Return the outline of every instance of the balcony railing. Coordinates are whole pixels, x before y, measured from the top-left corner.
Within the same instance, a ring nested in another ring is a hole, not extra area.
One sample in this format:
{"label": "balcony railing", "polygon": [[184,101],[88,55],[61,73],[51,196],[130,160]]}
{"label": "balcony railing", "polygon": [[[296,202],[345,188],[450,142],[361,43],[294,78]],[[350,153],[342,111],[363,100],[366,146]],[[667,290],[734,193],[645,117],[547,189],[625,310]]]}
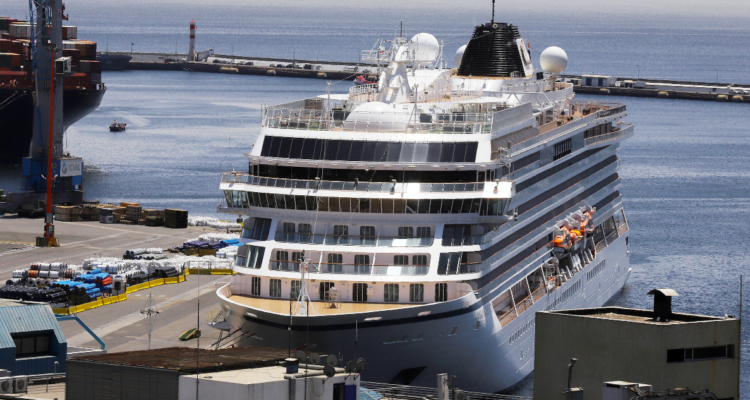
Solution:
{"label": "balcony railing", "polygon": [[[388,112],[352,112],[345,110],[326,110],[321,99],[313,98],[265,108],[262,126],[277,129],[351,131],[374,133],[419,133],[442,134],[488,134],[532,118],[530,103],[504,110],[479,113],[464,112],[458,109],[448,113],[422,114],[416,117],[400,111]],[[457,98],[475,98],[476,93],[465,92],[455,92],[437,93],[439,97],[449,96],[453,101]],[[366,96],[371,92],[371,88],[366,87],[362,89],[352,88],[356,91],[363,91],[359,96]]]}
{"label": "balcony railing", "polygon": [[501,325],[503,327],[514,320],[517,316],[515,309],[516,308],[511,308],[511,309],[501,316],[499,316],[499,321]]}
{"label": "balcony railing", "polygon": [[334,181],[303,180],[279,178],[268,178],[236,173],[223,173],[221,183],[242,183],[250,185],[291,189],[318,190],[378,192],[417,193],[439,193],[478,192],[484,192],[485,182],[459,183],[423,183],[413,182],[409,183],[377,182],[356,182]]}
{"label": "balcony railing", "polygon": [[398,237],[380,236],[376,237],[372,236],[346,235],[334,235],[299,233],[284,232],[275,232],[275,238],[276,242],[317,244],[326,245],[359,246],[409,247],[428,247],[432,245],[434,241],[434,237]]}
{"label": "balcony railing", "polygon": [[618,139],[624,138],[632,135],[634,131],[634,126],[631,124],[624,128],[611,132],[601,135],[588,138],[585,139],[585,146],[589,146],[613,140]]}
{"label": "balcony railing", "polygon": [[[413,276],[426,275],[429,270],[429,265],[376,265],[366,264],[310,263],[308,269],[311,273],[328,274],[361,275],[377,275],[400,276]],[[270,270],[298,272],[301,264],[300,262],[280,260],[270,260]]]}

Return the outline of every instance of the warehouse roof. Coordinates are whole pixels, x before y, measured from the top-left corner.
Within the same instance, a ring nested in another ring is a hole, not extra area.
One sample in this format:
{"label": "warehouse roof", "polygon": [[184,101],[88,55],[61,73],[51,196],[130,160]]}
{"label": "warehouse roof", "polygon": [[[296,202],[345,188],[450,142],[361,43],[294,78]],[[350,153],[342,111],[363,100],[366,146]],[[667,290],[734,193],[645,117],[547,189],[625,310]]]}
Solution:
{"label": "warehouse roof", "polygon": [[66,339],[52,310],[49,305],[42,303],[34,303],[3,299],[0,302],[0,348],[16,347],[11,334],[18,333],[46,331],[54,331],[57,338],[58,343],[66,343]]}
{"label": "warehouse roof", "polygon": [[214,350],[201,349],[199,357],[196,357],[196,348],[173,347],[169,348],[102,354],[77,357],[73,360],[102,363],[174,370],[183,373],[194,373],[196,369],[196,360],[199,359],[199,371],[207,370],[214,371],[274,365],[288,357],[288,351],[276,349],[257,347],[243,347]]}
{"label": "warehouse roof", "polygon": [[598,308],[594,308],[554,311],[546,312],[552,314],[561,314],[574,316],[589,317],[604,319],[617,320],[638,323],[647,323],[663,325],[666,324],[675,324],[712,321],[734,320],[734,317],[728,318],[690,314],[678,313],[671,313],[671,319],[667,322],[658,322],[654,321],[654,312],[651,310],[645,310],[616,307],[602,307]]}

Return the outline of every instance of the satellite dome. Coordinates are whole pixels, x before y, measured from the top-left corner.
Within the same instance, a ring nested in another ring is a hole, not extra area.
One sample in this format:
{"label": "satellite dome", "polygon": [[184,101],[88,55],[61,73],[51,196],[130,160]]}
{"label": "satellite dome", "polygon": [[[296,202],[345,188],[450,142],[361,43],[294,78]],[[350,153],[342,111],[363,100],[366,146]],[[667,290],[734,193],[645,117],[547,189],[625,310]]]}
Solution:
{"label": "satellite dome", "polygon": [[411,39],[412,44],[411,44],[409,49],[415,60],[415,61],[428,62],[432,62],[436,60],[439,54],[440,49],[440,45],[437,39],[433,35],[426,33],[419,33]]}
{"label": "satellite dome", "polygon": [[560,73],[564,71],[567,66],[568,61],[568,57],[565,51],[559,47],[553,46],[547,48],[541,53],[540,62],[541,67],[546,71],[552,73]]}
{"label": "satellite dome", "polygon": [[466,49],[467,45],[462,45],[464,46],[459,47],[455,55],[455,60],[457,67],[460,67],[463,56]]}

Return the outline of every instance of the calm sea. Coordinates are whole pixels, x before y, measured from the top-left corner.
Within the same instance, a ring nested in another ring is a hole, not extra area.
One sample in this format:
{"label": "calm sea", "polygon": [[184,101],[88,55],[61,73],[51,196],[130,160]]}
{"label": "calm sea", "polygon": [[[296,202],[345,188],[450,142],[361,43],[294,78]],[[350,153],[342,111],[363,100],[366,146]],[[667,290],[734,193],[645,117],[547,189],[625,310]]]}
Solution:
{"label": "calm sea", "polygon": [[[738,314],[739,276],[750,272],[746,248],[750,231],[750,105],[670,100],[579,96],[586,99],[625,102],[628,106],[628,120],[636,124],[636,135],[621,147],[624,204],[631,228],[631,279],[616,306],[651,308],[647,291],[653,288],[673,288],[681,294],[674,304],[676,311],[715,315]],[[66,150],[85,159],[87,197],[103,201],[137,201],[148,207],[175,207],[188,209],[192,215],[215,215],[220,171],[247,170],[245,156],[258,135],[261,105],[285,102],[324,93],[326,82],[314,80],[174,72],[133,72],[105,72],[104,80],[109,89],[99,109],[72,127],[66,137]],[[413,8],[403,11],[327,3],[290,12],[288,7],[263,5],[131,3],[105,4],[86,0],[66,3],[71,22],[79,27],[79,37],[97,40],[100,50],[135,51],[185,52],[188,20],[198,20],[198,49],[214,48],[218,53],[323,60],[358,61],[359,50],[369,49],[378,37],[392,37],[400,19],[406,22],[409,35],[426,30],[445,42],[446,59],[452,64],[454,50],[469,40],[474,25],[490,19],[477,3],[460,10],[450,6]],[[580,10],[551,7],[498,12],[498,20],[516,23],[536,54],[551,44],[565,48],[570,56],[569,72],[745,83],[750,82],[750,13],[667,14],[664,10],[642,14],[633,9],[598,12],[596,2],[580,2]],[[0,187],[15,189],[19,183],[20,167],[4,166],[0,168]],[[24,3],[0,5],[0,15],[18,16],[26,11]],[[126,133],[110,133],[106,126],[114,119],[129,124]],[[744,369],[750,366],[747,333],[742,348]],[[743,374],[743,397],[750,395],[750,375]],[[346,92],[350,83],[342,82],[333,86],[336,92]],[[530,395],[529,381],[519,392]]]}

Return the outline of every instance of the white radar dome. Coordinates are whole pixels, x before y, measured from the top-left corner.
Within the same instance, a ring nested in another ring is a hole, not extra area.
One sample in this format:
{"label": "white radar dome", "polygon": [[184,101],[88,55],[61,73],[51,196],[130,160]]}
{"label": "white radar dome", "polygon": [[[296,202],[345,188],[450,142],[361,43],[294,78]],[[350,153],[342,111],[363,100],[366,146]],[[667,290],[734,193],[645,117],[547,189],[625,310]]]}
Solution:
{"label": "white radar dome", "polygon": [[428,33],[419,33],[411,39],[412,44],[411,44],[409,49],[415,60],[423,62],[432,62],[436,60],[439,54],[440,49],[440,45],[437,39],[432,35]]}
{"label": "white radar dome", "polygon": [[540,60],[540,64],[543,70],[552,73],[560,73],[564,71],[567,66],[568,61],[568,57],[565,51],[559,47],[553,46],[547,48],[541,53]]}
{"label": "white radar dome", "polygon": [[460,47],[459,47],[457,51],[456,50],[455,59],[456,64],[460,69],[462,59],[467,46],[468,45],[464,45]]}

